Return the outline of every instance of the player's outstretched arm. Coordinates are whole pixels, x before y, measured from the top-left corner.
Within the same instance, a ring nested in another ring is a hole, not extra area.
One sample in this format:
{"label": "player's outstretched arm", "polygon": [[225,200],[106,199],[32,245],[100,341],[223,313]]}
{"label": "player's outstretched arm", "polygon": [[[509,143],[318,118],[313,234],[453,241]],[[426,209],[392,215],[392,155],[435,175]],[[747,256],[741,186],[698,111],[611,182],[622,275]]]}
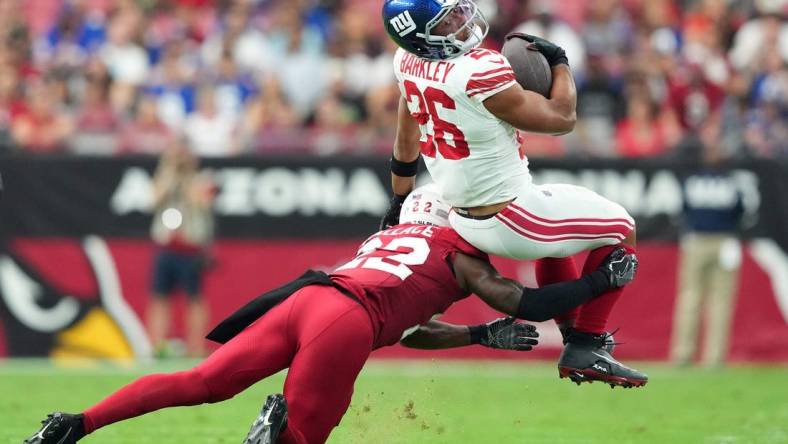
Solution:
{"label": "player's outstretched arm", "polygon": [[576,91],[574,81],[569,67],[565,65],[558,65],[552,68],[553,82],[550,99],[532,91],[524,90],[518,83],[488,98],[483,102],[488,111],[500,119],[523,131],[556,135],[565,134],[573,130],[577,119],[576,112]]}
{"label": "player's outstretched arm", "polygon": [[405,99],[400,97],[398,113],[398,126],[391,161],[391,180],[393,195],[390,202],[389,208],[380,223],[380,229],[382,230],[399,223],[399,214],[402,204],[407,196],[415,187],[415,179],[418,169],[420,129],[418,123],[410,114]]}
{"label": "player's outstretched arm", "polygon": [[588,301],[610,289],[626,285],[633,280],[637,269],[637,260],[634,254],[627,254],[624,249],[616,249],[597,270],[576,280],[552,284],[537,289],[523,287],[519,283],[501,276],[489,262],[459,253],[454,258],[453,265],[458,284],[468,291],[474,293],[492,308],[520,319],[539,322],[551,319]]}
{"label": "player's outstretched arm", "polygon": [[400,342],[403,346],[421,349],[445,349],[477,344],[490,348],[521,351],[528,351],[538,344],[538,333],[533,325],[516,322],[513,317],[496,319],[487,323],[475,326],[457,325],[434,320],[419,326],[418,328],[402,338]]}
{"label": "player's outstretched arm", "polygon": [[401,345],[411,348],[424,349],[438,349],[453,348],[471,345],[471,340],[468,327],[463,325],[457,325],[435,320],[432,320],[419,326],[413,331],[409,333],[400,340]]}

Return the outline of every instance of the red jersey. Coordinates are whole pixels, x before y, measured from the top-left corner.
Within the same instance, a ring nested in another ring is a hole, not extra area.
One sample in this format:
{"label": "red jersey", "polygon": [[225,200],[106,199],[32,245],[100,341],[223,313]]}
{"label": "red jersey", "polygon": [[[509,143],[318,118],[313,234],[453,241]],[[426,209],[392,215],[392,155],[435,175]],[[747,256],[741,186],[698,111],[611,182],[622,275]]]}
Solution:
{"label": "red jersey", "polygon": [[333,281],[356,296],[369,313],[375,333],[374,349],[397,343],[407,329],[423,324],[444,311],[455,302],[470,295],[458,286],[451,265],[454,255],[459,252],[487,260],[487,255],[469,244],[450,228],[408,224],[402,224],[374,234],[362,244],[355,259],[336,269],[330,276]]}

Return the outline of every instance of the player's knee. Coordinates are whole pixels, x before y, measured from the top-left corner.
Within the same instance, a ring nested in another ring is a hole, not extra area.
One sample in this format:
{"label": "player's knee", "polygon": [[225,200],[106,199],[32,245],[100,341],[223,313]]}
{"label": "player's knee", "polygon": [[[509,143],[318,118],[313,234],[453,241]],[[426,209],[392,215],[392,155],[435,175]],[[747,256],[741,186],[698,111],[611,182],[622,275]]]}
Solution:
{"label": "player's knee", "polygon": [[235,396],[236,392],[224,391],[214,391],[209,391],[209,396],[207,402],[210,403],[216,403],[228,400]]}
{"label": "player's knee", "polygon": [[181,383],[187,385],[189,391],[198,392],[202,394],[202,402],[207,403],[214,403],[223,401],[232,398],[237,392],[231,391],[222,377],[218,375],[213,376],[205,373],[197,369],[192,369],[187,371],[181,372],[182,376]]}
{"label": "player's knee", "polygon": [[210,393],[199,374],[193,370],[179,372],[147,375],[142,377],[135,381],[134,386],[138,388],[137,395],[137,401],[144,411],[156,410],[161,407],[161,397],[170,395],[178,400],[176,405],[195,405],[210,402]]}
{"label": "player's knee", "polygon": [[193,369],[188,372],[195,375],[190,379],[191,383],[204,388],[206,393],[206,402],[212,403],[225,401],[231,398],[245,389],[247,386],[238,387],[238,384],[234,384],[232,380],[226,372],[206,372],[199,369]]}

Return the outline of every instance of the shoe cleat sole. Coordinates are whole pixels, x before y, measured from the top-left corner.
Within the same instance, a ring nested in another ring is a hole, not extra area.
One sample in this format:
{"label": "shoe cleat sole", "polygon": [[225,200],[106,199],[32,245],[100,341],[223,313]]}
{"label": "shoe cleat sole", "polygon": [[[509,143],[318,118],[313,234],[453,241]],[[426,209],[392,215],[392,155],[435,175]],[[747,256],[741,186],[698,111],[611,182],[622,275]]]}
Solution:
{"label": "shoe cleat sole", "polygon": [[595,371],[586,369],[577,369],[566,367],[559,367],[559,379],[568,378],[573,382],[575,382],[578,386],[585,382],[590,383],[594,381],[601,381],[609,384],[613,388],[617,387],[628,388],[637,388],[645,386],[648,380],[636,380],[620,377],[601,374]]}

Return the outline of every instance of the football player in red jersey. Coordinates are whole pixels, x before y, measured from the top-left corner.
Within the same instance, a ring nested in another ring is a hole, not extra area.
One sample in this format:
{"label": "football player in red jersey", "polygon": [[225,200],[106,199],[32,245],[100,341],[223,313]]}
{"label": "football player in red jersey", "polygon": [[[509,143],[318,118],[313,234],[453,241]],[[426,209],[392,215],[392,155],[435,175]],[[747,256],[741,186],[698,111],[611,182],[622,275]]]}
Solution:
{"label": "football player in red jersey", "polygon": [[[401,341],[404,345],[421,348],[447,348],[478,344],[491,348],[527,351],[537,344],[535,327],[515,322],[514,318],[543,321],[593,298],[611,288],[627,285],[635,276],[636,258],[618,249],[599,269],[577,280],[531,290],[498,275],[485,254],[468,244],[446,225],[450,207],[438,199],[436,192],[419,188],[405,201],[400,225],[373,235],[363,243],[356,257],[330,274],[311,272],[285,286],[257,298],[223,321],[208,337],[226,343],[193,369],[169,374],[154,374],[140,378],[77,415],[58,412],[49,415],[40,430],[25,442],[33,444],[70,444],[106,425],[167,407],[192,405],[227,400],[254,383],[288,367],[283,395],[270,395],[244,442],[249,443],[323,443],[344,414],[350,403],[354,382],[372,350]],[[476,326],[459,326],[432,320],[437,315],[473,292],[493,307],[512,316]]]}

